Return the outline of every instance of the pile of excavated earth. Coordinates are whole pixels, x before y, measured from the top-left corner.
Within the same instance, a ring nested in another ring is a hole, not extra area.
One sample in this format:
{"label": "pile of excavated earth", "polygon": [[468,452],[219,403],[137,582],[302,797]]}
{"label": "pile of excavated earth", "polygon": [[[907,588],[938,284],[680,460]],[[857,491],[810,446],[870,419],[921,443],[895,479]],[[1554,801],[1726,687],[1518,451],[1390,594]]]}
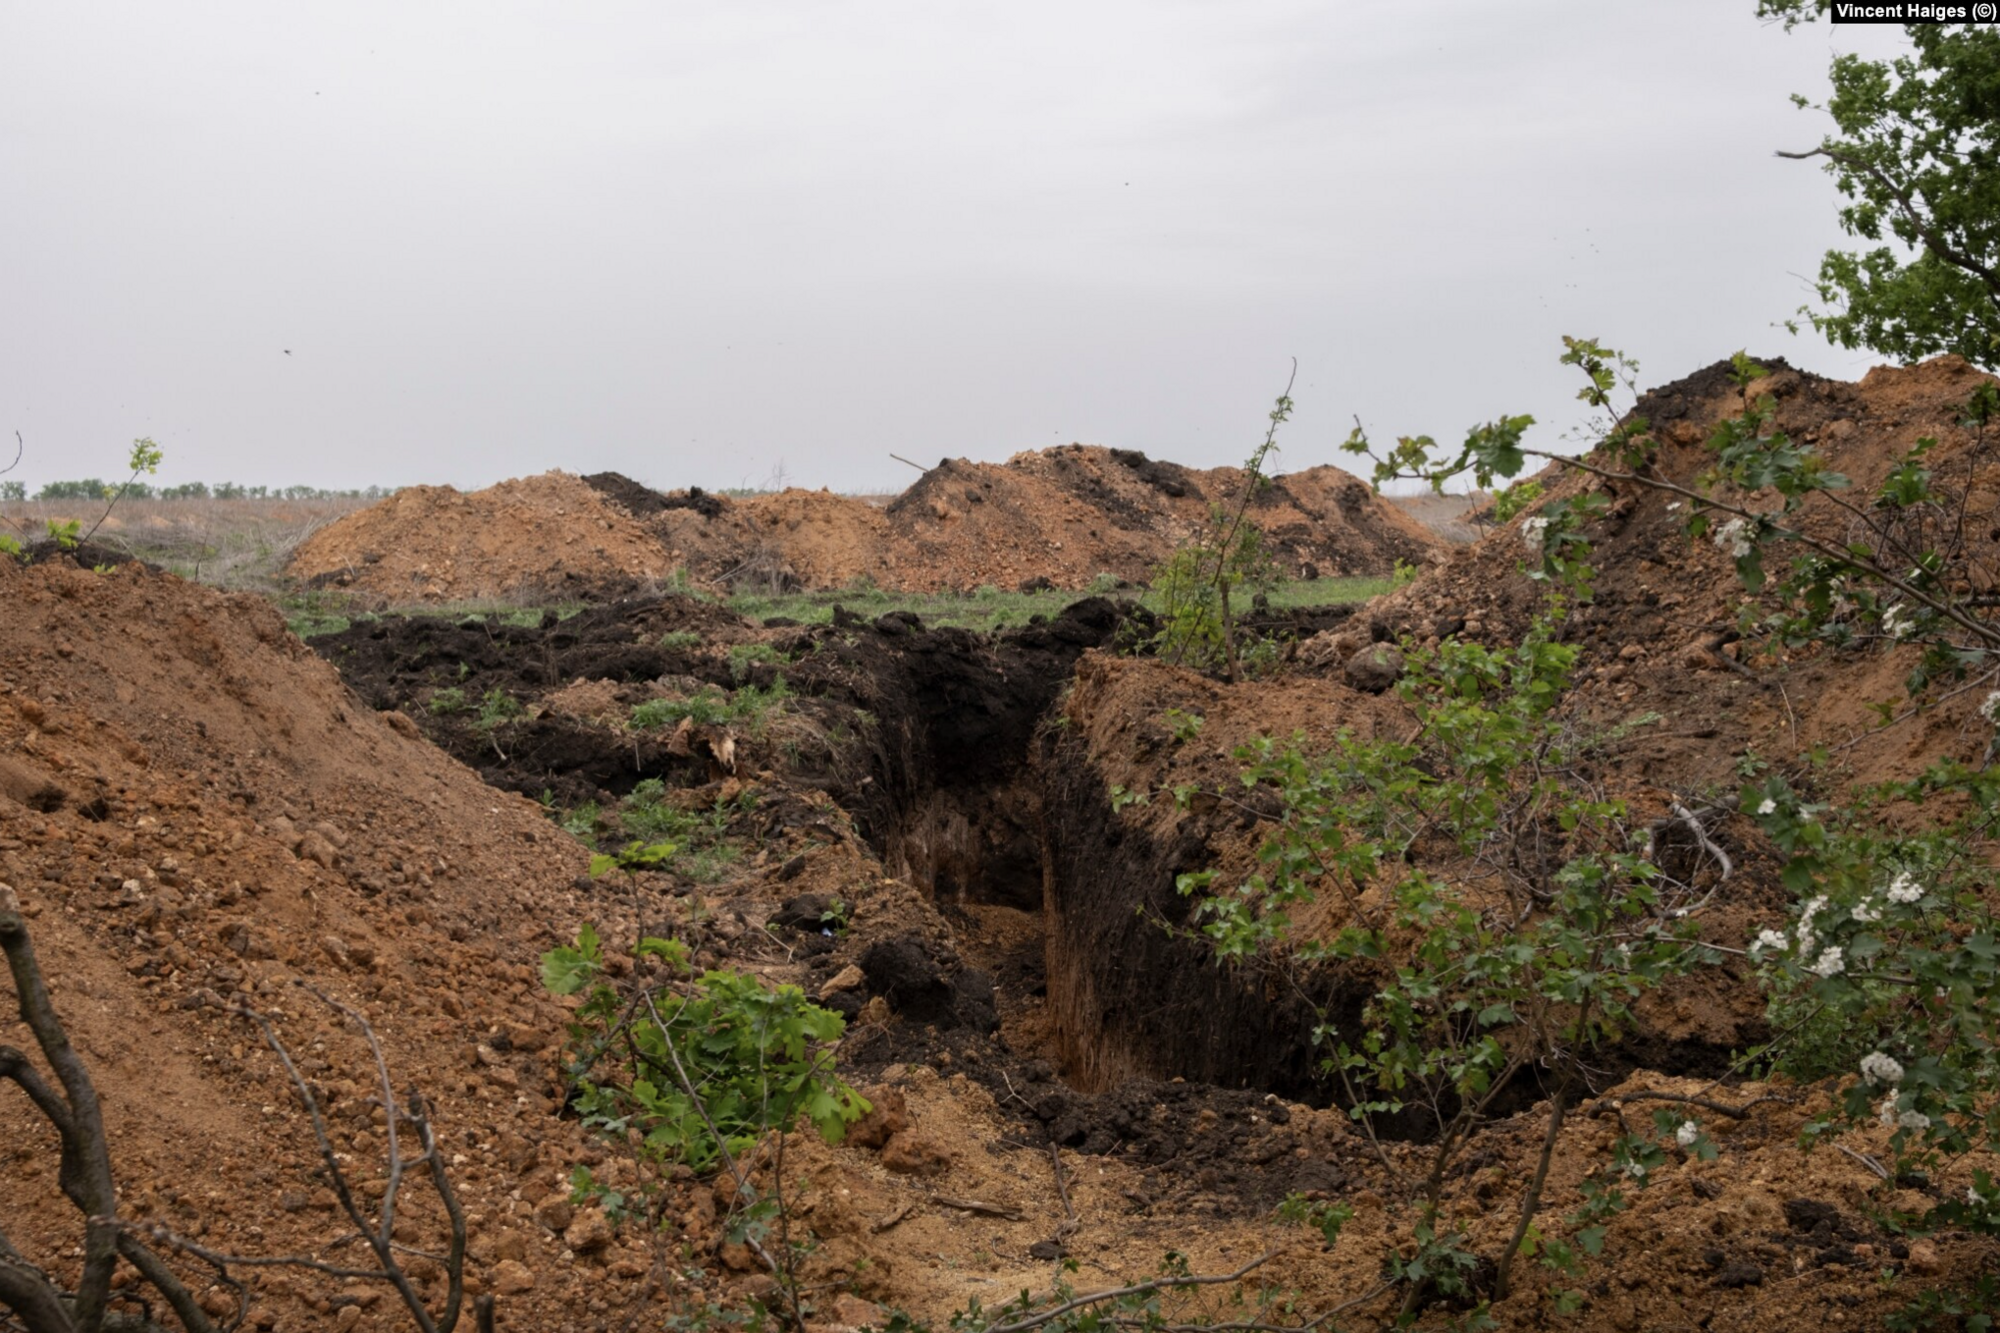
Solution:
{"label": "pile of excavated earth", "polygon": [[[532,624],[385,615],[302,645],[269,605],[128,564],[99,573],[60,558],[0,573],[0,880],[25,914],[62,1015],[102,1094],[125,1213],[234,1254],[323,1253],[345,1231],[283,1069],[231,1003],[267,1014],[326,1109],[333,1141],[366,1191],[385,1149],[366,1045],[302,980],[368,1019],[397,1084],[428,1096],[469,1221],[468,1286],[497,1297],[500,1328],[617,1329],[770,1294],[756,1263],[720,1231],[714,1183],[679,1173],[649,1227],[571,1200],[576,1166],[623,1190],[638,1182],[622,1145],[593,1137],[568,1110],[561,1058],[569,1007],[539,985],[538,956],[594,923],[621,984],[650,975],[628,948],[641,932],[684,940],[698,962],[797,985],[849,1019],[839,1064],[878,1110],[837,1148],[802,1134],[790,1159],[820,1331],[1001,1303],[1064,1278],[1093,1289],[1149,1277],[1169,1250],[1224,1274],[1270,1252],[1253,1280],[1294,1294],[1304,1318],[1359,1299],[1342,1326],[1378,1327],[1392,1312],[1375,1293],[1415,1218],[1397,1179],[1422,1170],[1421,1141],[1369,1142],[1314,1070],[1313,1009],[1351,1014],[1377,983],[1367,972],[1320,971],[1296,994],[1255,969],[1215,967],[1172,885],[1180,872],[1248,873],[1273,813],[1258,798],[1120,801],[1115,792],[1241,791],[1233,751],[1256,736],[1407,735],[1390,640],[1514,641],[1538,604],[1516,521],[1376,602],[1261,629],[1293,639],[1289,663],[1267,678],[1227,684],[1137,652],[1149,622],[1136,604],[1091,597],[1053,619],[989,636],[927,626],[911,613],[766,627],[685,595],[629,597]],[[1793,1330],[1877,1327],[1916,1293],[1992,1270],[1994,1241],[1955,1232],[1912,1241],[1881,1222],[1962,1181],[1882,1180],[1862,1160],[1885,1150],[1872,1130],[1805,1154],[1799,1133],[1840,1088],[1741,1083],[1730,1056],[1767,1036],[1759,993],[1745,971],[1656,994],[1563,1131],[1544,1207],[1559,1218],[1617,1130],[1621,1092],[1690,1092],[1747,1109],[1709,1121],[1720,1159],[1674,1163],[1615,1218],[1581,1277],[1583,1327]],[[1593,529],[1600,591],[1562,631],[1585,647],[1581,709],[1623,727],[1602,778],[1644,812],[1728,777],[1746,749],[1776,761],[1831,743],[1857,778],[1904,772],[1938,754],[1977,759],[1991,734],[1965,695],[1883,728],[1863,705],[1896,698],[1909,649],[1871,643],[1770,657],[1734,637],[1741,592],[1721,552],[1689,542],[1662,496],[1617,493]],[[541,580],[594,551],[642,584],[646,544],[699,566],[695,539],[795,505],[803,531],[815,496],[661,498],[552,475],[473,496],[423,491],[357,516],[331,569],[401,598],[490,594],[472,545],[427,547],[422,525],[369,528],[400,503],[419,521],[464,509],[465,534],[560,487],[549,552],[497,552]],[[1949,359],[1841,385],[1786,371],[1771,378],[1781,424],[1867,488],[1919,435],[1937,436],[1936,468],[1969,486],[1982,542],[2000,544],[2000,472],[1955,422],[1976,373]],[[1067,496],[1065,472],[1200,506],[1195,475],[1060,449],[991,469],[952,463],[815,555],[781,557],[801,583],[854,577],[835,553],[894,522],[965,562],[938,583],[994,582],[1036,543],[1075,540],[1062,504],[994,525],[981,566],[949,534],[980,531],[1005,484]],[[74,1281],[80,1220],[58,1189],[54,1135],[22,1096],[0,1090],[0,1216],[14,1245]],[[1545,1123],[1530,1081],[1444,1187],[1444,1212],[1490,1255],[1513,1228],[1510,1185],[1531,1171]],[[292,1268],[246,1269],[252,1329],[407,1327],[384,1288]],[[1737,861],[1703,928],[1728,945],[1782,919],[1789,899],[1753,826],[1721,815],[1710,830]],[[1648,395],[1665,476],[1691,477],[1735,391],[1717,368]],[[640,797],[699,820],[708,858],[590,878],[589,851],[621,845]],[[1290,1193],[1351,1204],[1355,1216],[1334,1249],[1271,1212]],[[1500,1328],[1554,1326],[1544,1293],[1528,1288],[1493,1307]],[[1339,513],[1342,481],[1312,492],[1295,478],[1272,516]],[[406,1211],[407,1244],[436,1252],[444,1220],[420,1199]],[[183,1274],[220,1316],[231,1297],[192,1263]],[[0,1045],[31,1045],[1,996]],[[436,1263],[410,1259],[424,1292],[442,1292]]]}
{"label": "pile of excavated earth", "polygon": [[[496,598],[549,601],[620,594],[679,576],[703,587],[765,591],[838,589],[865,581],[906,592],[1036,587],[1080,589],[1107,574],[1115,581],[1144,581],[1208,518],[1211,505],[1240,503],[1245,479],[1239,469],[1192,470],[1130,451],[1073,445],[1017,455],[1001,466],[946,459],[884,508],[857,497],[795,489],[736,498],[689,490],[660,494],[614,472],[580,478],[555,471],[465,495],[448,487],[415,487],[322,528],[295,550],[288,572],[302,582],[403,602]],[[1386,573],[1400,561],[1414,564],[1439,545],[1436,537],[1346,472],[1324,465],[1277,478],[1252,496],[1249,511],[1287,578]]]}

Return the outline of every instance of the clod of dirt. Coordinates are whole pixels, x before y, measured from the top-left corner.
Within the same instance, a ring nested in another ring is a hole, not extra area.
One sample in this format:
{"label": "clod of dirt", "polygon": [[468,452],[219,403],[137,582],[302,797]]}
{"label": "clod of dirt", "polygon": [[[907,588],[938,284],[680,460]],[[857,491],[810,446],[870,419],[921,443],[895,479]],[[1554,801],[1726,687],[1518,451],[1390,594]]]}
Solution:
{"label": "clod of dirt", "polygon": [[884,997],[894,1012],[908,1021],[948,1028],[967,1028],[988,1033],[998,1028],[991,977],[977,970],[951,967],[934,956],[920,941],[901,939],[873,943],[858,960],[870,994]]}
{"label": "clod of dirt", "polygon": [[1343,669],[1343,677],[1350,686],[1369,694],[1380,694],[1391,688],[1402,675],[1405,667],[1403,655],[1393,644],[1373,644],[1361,649],[1348,659]]}
{"label": "clod of dirt", "polygon": [[0,796],[16,802],[30,810],[41,813],[54,813],[69,799],[67,791],[36,766],[11,758],[0,757]]}

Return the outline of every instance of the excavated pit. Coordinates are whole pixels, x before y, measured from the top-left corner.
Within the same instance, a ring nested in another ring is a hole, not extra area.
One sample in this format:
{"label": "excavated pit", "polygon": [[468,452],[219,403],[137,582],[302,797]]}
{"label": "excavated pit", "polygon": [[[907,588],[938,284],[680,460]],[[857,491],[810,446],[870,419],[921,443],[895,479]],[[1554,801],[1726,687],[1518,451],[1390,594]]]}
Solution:
{"label": "excavated pit", "polygon": [[[1086,598],[1049,621],[995,634],[929,627],[905,611],[866,620],[839,612],[831,625],[766,631],[702,601],[671,597],[611,605],[531,625],[387,617],[314,641],[370,705],[401,712],[492,783],[566,807],[613,800],[650,778],[693,795],[716,789],[716,773],[701,753],[547,702],[590,681],[608,691],[618,717],[665,682],[720,689],[785,681],[808,737],[845,737],[817,748],[746,739],[750,770],[765,769],[756,829],[766,836],[819,819],[808,798],[816,789],[842,807],[887,873],[914,886],[952,922],[957,957],[928,960],[931,978],[902,979],[908,959],[877,958],[876,992],[910,996],[972,972],[999,986],[1003,1044],[1014,1059],[1048,1061],[1074,1091],[1106,1095],[1131,1082],[1187,1082],[1325,1104],[1311,1033],[1327,1017],[1343,1027],[1358,1017],[1373,982],[1351,971],[1283,972],[1245,963],[1221,968],[1186,930],[1191,903],[1175,891],[1176,875],[1214,864],[1221,850],[1255,840],[1255,815],[1213,808],[1170,823],[1122,818],[1111,808],[1111,780],[1063,708],[1085,654],[1145,630],[1145,613],[1131,604]],[[1719,1071],[1727,1050],[1640,1040],[1629,1063],[1688,1072]],[[525,702],[526,714],[497,730],[484,726],[472,704],[498,691]],[[1159,705],[1112,703],[1117,726],[1157,727]],[[787,660],[734,666],[725,649],[775,647]],[[1349,613],[1334,607],[1289,630],[1306,633]],[[911,1021],[949,1032],[948,1004]],[[1421,1138],[1424,1125],[1383,1125],[1385,1132]],[[963,1012],[991,1015],[983,1000]]]}
{"label": "excavated pit", "polygon": [[[1001,978],[1005,992],[1047,1001],[1025,1057],[1049,1058],[1073,1088],[1100,1093],[1131,1079],[1182,1080],[1320,1101],[1308,1038],[1314,1005],[1341,1005],[1343,995],[1298,996],[1254,970],[1216,970],[1199,947],[1162,929],[1186,913],[1173,876],[1200,865],[1206,849],[1198,827],[1165,846],[1123,828],[1110,812],[1107,783],[1055,718],[1084,653],[1146,630],[1146,613],[1132,604],[1085,598],[1049,621],[991,635],[929,626],[901,611],[866,620],[838,611],[832,625],[784,631],[776,638],[710,604],[673,597],[597,607],[564,621],[550,613],[535,624],[386,616],[313,641],[369,705],[401,713],[494,785],[566,807],[618,798],[646,779],[697,790],[713,778],[699,755],[675,751],[664,733],[637,734],[591,722],[544,702],[581,681],[602,681],[624,708],[662,679],[709,686],[772,685],[779,674],[818,733],[852,737],[840,754],[789,757],[782,781],[832,795],[890,874],[915,886],[954,922],[964,965]],[[761,661],[739,676],[717,654],[686,645],[693,635],[713,646],[770,641],[794,661],[780,667]],[[497,691],[525,703],[525,714],[497,731],[482,724],[474,704]],[[1349,613],[1330,607],[1281,627],[1301,637]],[[811,817],[771,800],[771,820]]]}

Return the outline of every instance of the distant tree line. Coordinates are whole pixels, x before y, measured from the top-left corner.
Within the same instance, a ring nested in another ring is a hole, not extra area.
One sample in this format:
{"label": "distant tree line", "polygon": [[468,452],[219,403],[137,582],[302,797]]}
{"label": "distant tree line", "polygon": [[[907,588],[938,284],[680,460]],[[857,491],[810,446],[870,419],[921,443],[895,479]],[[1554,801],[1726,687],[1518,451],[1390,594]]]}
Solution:
{"label": "distant tree line", "polygon": [[[211,484],[195,481],[168,486],[155,486],[135,481],[125,486],[126,499],[187,500],[214,499],[224,500],[251,499],[310,500],[349,499],[377,500],[393,493],[396,488],[377,486],[355,489],[328,489],[302,485],[280,487],[248,486],[230,482]],[[116,492],[119,487],[96,478],[47,482],[32,497],[42,501],[96,501]],[[0,482],[0,501],[28,499],[25,482]]]}

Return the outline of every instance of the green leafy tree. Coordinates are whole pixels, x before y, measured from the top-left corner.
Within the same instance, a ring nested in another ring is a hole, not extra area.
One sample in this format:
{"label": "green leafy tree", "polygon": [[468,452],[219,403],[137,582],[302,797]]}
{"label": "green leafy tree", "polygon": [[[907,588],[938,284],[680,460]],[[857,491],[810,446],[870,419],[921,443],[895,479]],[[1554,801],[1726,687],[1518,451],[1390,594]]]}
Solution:
{"label": "green leafy tree", "polygon": [[[1833,93],[1822,107],[1795,96],[1798,105],[1827,111],[1837,128],[1814,149],[1779,156],[1823,160],[1847,202],[1839,212],[1841,228],[1867,248],[1829,251],[1822,261],[1815,289],[1823,307],[1800,311],[1821,334],[1845,348],[1865,347],[1907,361],[1949,351],[1985,367],[2000,365],[2000,26],[1914,21],[1903,25],[1913,50],[1890,61],[1871,60],[1852,53],[1835,56],[1830,72]],[[1759,0],[1758,13],[1791,26],[1826,13],[1830,0]]]}

